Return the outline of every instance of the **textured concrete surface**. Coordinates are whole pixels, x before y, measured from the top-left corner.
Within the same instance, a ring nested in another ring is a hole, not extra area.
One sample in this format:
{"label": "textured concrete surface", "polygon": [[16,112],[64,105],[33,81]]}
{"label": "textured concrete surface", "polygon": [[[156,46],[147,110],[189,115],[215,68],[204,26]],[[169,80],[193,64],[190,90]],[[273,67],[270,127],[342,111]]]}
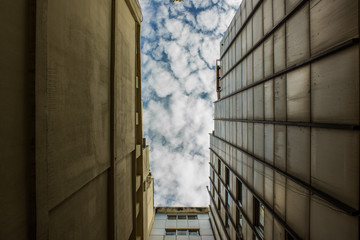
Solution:
{"label": "textured concrete surface", "polygon": [[142,133],[135,129],[135,112],[141,101],[141,92],[136,92],[135,80],[141,69],[135,66],[141,57],[136,54],[136,48],[139,44],[139,27],[141,11],[136,0],[117,1],[107,0],[103,1],[87,0],[71,1],[43,0],[19,1],[0,1],[0,38],[1,54],[0,109],[1,113],[0,124],[1,181],[0,208],[0,239],[135,239],[136,234],[135,217],[135,153],[136,137],[142,140]]}

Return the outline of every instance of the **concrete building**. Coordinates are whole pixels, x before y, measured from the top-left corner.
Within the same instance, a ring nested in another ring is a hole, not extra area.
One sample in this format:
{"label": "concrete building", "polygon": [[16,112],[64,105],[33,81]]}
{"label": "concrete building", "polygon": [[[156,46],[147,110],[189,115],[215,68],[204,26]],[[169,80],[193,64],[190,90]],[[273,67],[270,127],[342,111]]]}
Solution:
{"label": "concrete building", "polygon": [[210,178],[211,218],[217,239],[359,239],[359,72],[359,0],[320,1],[316,0],[243,0],[221,43],[219,82],[219,99],[215,102],[214,131],[210,136]]}
{"label": "concrete building", "polygon": [[209,208],[205,207],[156,207],[156,213],[149,240],[214,240],[213,232],[211,224],[209,220]]}
{"label": "concrete building", "polygon": [[16,0],[0,2],[0,44],[1,48],[0,63],[1,74],[0,87],[0,190],[0,239],[12,240],[35,239],[84,239],[88,240],[111,239],[147,239],[153,218],[153,182],[148,167],[148,147],[143,142],[140,61],[140,34],[141,10],[137,0],[104,1],[84,0]]}

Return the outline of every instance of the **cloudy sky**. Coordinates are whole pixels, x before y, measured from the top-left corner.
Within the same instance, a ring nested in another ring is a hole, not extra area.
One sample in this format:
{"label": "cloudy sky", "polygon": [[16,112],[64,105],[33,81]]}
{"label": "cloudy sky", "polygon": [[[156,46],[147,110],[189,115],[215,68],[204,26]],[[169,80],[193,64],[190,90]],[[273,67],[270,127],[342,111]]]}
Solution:
{"label": "cloudy sky", "polygon": [[150,147],[150,167],[155,179],[155,206],[208,206],[209,198],[205,188],[209,183],[209,134],[213,129],[213,102],[216,98],[215,85],[215,61],[219,56],[219,43],[242,0],[185,0],[173,3],[168,0],[140,0],[143,16],[141,37],[142,69],[143,120],[144,135]]}

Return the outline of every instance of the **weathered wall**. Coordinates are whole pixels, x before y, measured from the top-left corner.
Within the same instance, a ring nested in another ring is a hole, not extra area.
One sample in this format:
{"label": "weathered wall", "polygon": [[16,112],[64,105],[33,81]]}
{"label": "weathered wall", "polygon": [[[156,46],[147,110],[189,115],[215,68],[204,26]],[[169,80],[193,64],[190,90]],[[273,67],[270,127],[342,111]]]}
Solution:
{"label": "weathered wall", "polygon": [[140,80],[139,71],[140,54],[136,54],[136,48],[139,44],[139,28],[141,12],[137,1],[87,0],[75,1],[35,0],[31,1],[1,1],[0,6],[1,53],[0,112],[1,140],[0,148],[1,156],[0,239],[126,239],[135,238],[135,167],[135,155],[136,135],[142,140],[142,134],[135,129],[136,102],[141,103],[141,92],[135,92],[136,75]]}
{"label": "weathered wall", "polygon": [[0,174],[1,178],[0,185],[0,239],[27,239],[31,235],[30,228],[33,221],[31,214],[31,205],[35,202],[31,201],[32,189],[31,185],[33,178],[29,176],[33,173],[34,156],[33,141],[33,112],[32,114],[33,100],[31,99],[33,88],[33,78],[28,78],[28,67],[30,67],[28,47],[31,45],[27,31],[30,24],[28,13],[29,8],[28,1],[22,0],[14,1],[0,1],[0,44],[1,48],[0,61],[0,99]]}
{"label": "weathered wall", "polygon": [[[237,234],[251,240],[255,234],[266,239],[284,239],[285,235],[303,239],[359,239],[359,219],[357,215],[360,207],[359,194],[360,190],[359,157],[359,114],[359,0],[337,0],[331,1],[309,0],[244,0],[231,23],[221,43],[221,88],[220,99],[215,102],[215,110],[214,133],[211,137],[211,183],[215,201],[213,208],[221,207],[219,219],[224,223],[229,215],[230,224],[227,237],[233,239]],[[263,230],[254,212],[257,201],[265,207]],[[229,184],[226,183],[225,168],[230,170]],[[242,212],[242,222],[237,216],[237,210]],[[238,190],[236,182],[241,182],[242,190]],[[213,213],[215,220],[217,215]]]}

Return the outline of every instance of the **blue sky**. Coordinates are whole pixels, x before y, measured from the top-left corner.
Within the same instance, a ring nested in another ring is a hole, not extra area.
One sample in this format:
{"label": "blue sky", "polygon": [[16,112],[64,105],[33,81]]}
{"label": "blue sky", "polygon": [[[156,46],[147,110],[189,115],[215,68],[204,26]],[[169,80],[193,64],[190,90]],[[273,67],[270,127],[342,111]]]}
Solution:
{"label": "blue sky", "polygon": [[142,69],[142,93],[144,105],[143,112],[143,124],[144,134],[150,147],[150,167],[155,179],[155,206],[205,206],[209,204],[209,199],[205,186],[209,184],[209,134],[213,129],[213,102],[216,98],[215,85],[215,61],[219,56],[219,43],[242,0],[206,0],[174,2],[167,0],[140,0],[143,16],[141,37]]}

